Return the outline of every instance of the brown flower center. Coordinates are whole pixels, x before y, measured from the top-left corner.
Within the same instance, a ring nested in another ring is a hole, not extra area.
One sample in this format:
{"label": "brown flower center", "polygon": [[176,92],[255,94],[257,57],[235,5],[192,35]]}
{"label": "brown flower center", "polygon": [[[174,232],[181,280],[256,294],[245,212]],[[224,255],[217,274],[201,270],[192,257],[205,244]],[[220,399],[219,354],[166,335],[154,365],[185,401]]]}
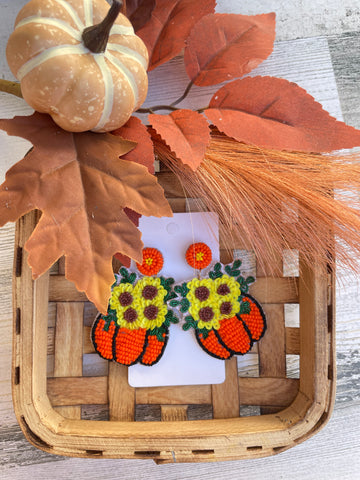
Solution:
{"label": "brown flower center", "polygon": [[230,293],[230,289],[228,285],[226,284],[222,284],[218,286],[217,293],[220,295],[226,295]]}
{"label": "brown flower center", "polygon": [[151,300],[155,298],[158,292],[158,289],[154,286],[150,285],[146,285],[143,290],[142,293],[143,298],[144,298],[147,300]]}
{"label": "brown flower center", "polygon": [[230,314],[232,309],[232,305],[231,302],[223,302],[220,307],[220,313],[224,315],[228,315]]}
{"label": "brown flower center", "polygon": [[136,310],[130,307],[124,313],[124,319],[129,323],[133,323],[138,318],[138,314],[137,314]]}
{"label": "brown flower center", "polygon": [[201,301],[204,301],[208,299],[210,295],[210,293],[209,289],[205,286],[199,286],[201,287],[197,287],[195,291],[195,297]]}
{"label": "brown flower center", "polygon": [[152,320],[156,319],[158,312],[158,307],[154,305],[150,305],[144,308],[144,315],[147,319]]}
{"label": "brown flower center", "polygon": [[119,296],[119,302],[121,306],[125,307],[131,305],[131,304],[133,301],[133,296],[128,292],[122,292]]}
{"label": "brown flower center", "polygon": [[214,316],[214,312],[212,308],[210,307],[204,307],[199,310],[199,317],[202,321],[207,322],[211,321],[212,320]]}

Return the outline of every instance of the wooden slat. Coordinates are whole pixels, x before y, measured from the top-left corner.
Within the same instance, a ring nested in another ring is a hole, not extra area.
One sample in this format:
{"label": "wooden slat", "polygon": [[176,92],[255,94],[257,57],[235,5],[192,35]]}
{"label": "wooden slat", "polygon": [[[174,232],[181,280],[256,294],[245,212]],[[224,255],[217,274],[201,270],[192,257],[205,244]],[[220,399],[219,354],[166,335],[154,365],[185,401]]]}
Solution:
{"label": "wooden slat", "polygon": [[300,329],[296,327],[286,327],[285,331],[286,345],[286,353],[289,354],[299,355],[300,353]]}
{"label": "wooden slat", "polygon": [[187,419],[187,409],[188,409],[187,405],[161,405],[161,420],[164,421],[186,421]]}
{"label": "wooden slat", "polygon": [[294,277],[279,278],[275,277],[258,277],[250,289],[250,293],[262,304],[269,303],[279,304],[292,303],[298,303],[298,278]]}
{"label": "wooden slat", "polygon": [[52,378],[48,378],[47,385],[47,391],[50,401],[53,406],[97,404],[108,404],[108,376],[100,376],[98,377],[74,377]]}
{"label": "wooden slat", "polygon": [[233,262],[233,251],[225,248],[226,249],[220,249],[220,261],[225,265]]}
{"label": "wooden slat", "polygon": [[108,385],[109,407],[109,421],[134,421],[135,415],[135,389],[128,384],[128,368],[122,365],[110,361],[109,366]]}
{"label": "wooden slat", "polygon": [[[273,377],[286,378],[286,364],[285,341],[285,324],[284,305],[278,304],[268,304],[263,306],[267,319],[267,330],[265,335],[258,344],[259,354],[259,373],[260,377]],[[275,413],[278,409],[275,407],[261,407],[261,414]]]}
{"label": "wooden slat", "polygon": [[278,377],[282,378],[286,377],[286,365],[285,342],[285,329],[284,306],[280,304],[265,304],[264,309],[267,320],[267,330],[265,335],[260,341],[258,345],[259,353],[259,373],[261,377]]}
{"label": "wooden slat", "polygon": [[[290,277],[283,278],[259,277],[251,288],[250,293],[261,303],[298,303],[298,278]],[[49,300],[57,302],[66,301],[72,302],[77,301],[87,301],[86,297],[82,292],[78,292],[75,287],[74,284],[66,280],[64,276],[60,275],[51,275],[49,282]]]}
{"label": "wooden slat", "polygon": [[173,213],[181,213],[186,212],[186,198],[169,198],[168,201]]}
{"label": "wooden slat", "polygon": [[[300,332],[298,327],[285,327],[286,347],[286,354],[300,354]],[[95,350],[90,337],[91,326],[84,326],[83,339],[83,354],[95,353]],[[47,352],[49,356],[54,353],[54,329],[49,327],[48,334],[48,348]],[[252,353],[256,353],[258,350],[258,345],[259,344],[255,343],[251,351]]]}
{"label": "wooden slat", "polygon": [[231,418],[238,417],[240,412],[240,408],[239,391],[238,380],[237,361],[236,356],[225,362],[226,374],[226,379],[222,384],[212,385],[212,393],[213,415],[214,418]]}
{"label": "wooden slat", "polygon": [[[328,390],[328,375],[322,375],[315,383],[314,378],[315,372],[320,369],[323,373],[328,367],[328,342],[324,341],[324,335],[328,332],[324,328],[328,319],[328,290],[329,288],[326,264],[320,266],[314,271],[309,267],[302,264],[302,259],[300,258],[302,275],[300,278],[300,296],[301,300],[300,307],[300,390],[312,401],[317,395],[319,398],[323,397],[323,393]],[[313,340],[319,331],[318,337],[323,340],[316,343]],[[307,294],[311,291],[312,295]]]}
{"label": "wooden slat", "polygon": [[83,353],[85,354],[94,353],[95,351],[91,338],[91,327],[89,326],[84,326],[83,345]]}
{"label": "wooden slat", "polygon": [[66,301],[71,302],[83,302],[87,301],[87,297],[83,292],[79,292],[76,288],[73,283],[69,282],[63,275],[52,275],[49,281],[49,302],[62,302]]}
{"label": "wooden slat", "polygon": [[168,198],[179,198],[187,196],[182,185],[176,176],[172,172],[168,171],[163,171],[156,174],[159,183],[165,191],[165,196]]}
{"label": "wooden slat", "polygon": [[256,274],[257,278],[262,277],[273,276],[274,272],[278,272],[278,275],[282,275],[283,269],[283,259],[281,256],[277,256],[277,257],[273,259],[273,261],[271,265],[267,264],[262,264],[258,261],[257,260],[256,269]]}
{"label": "wooden slat", "polygon": [[[97,404],[108,404],[108,377],[103,376],[99,377],[86,377],[48,378],[48,395],[53,406],[66,405]],[[239,381],[240,405],[288,406],[295,397],[298,391],[299,379],[260,378],[240,377]],[[136,404],[171,405],[197,405],[206,404],[210,405],[212,400],[211,385],[202,386],[164,387],[151,387],[136,389]]]}
{"label": "wooden slat", "polygon": [[246,377],[242,378],[239,378],[240,402],[243,405],[278,406],[286,407],[295,399],[299,389],[299,380],[287,378],[286,379],[274,378],[255,378]]}
{"label": "wooden slat", "polygon": [[171,405],[198,404],[211,404],[211,385],[202,385],[200,386],[163,387],[149,387],[138,389],[136,389],[136,404],[167,404]]}
{"label": "wooden slat", "polygon": [[[83,303],[73,303],[65,302],[57,304],[57,309],[55,333],[54,364],[54,377],[59,377],[82,376],[83,345],[83,315],[84,307]],[[72,418],[81,419],[81,407],[77,406],[57,407],[58,412],[63,416],[67,418]]]}

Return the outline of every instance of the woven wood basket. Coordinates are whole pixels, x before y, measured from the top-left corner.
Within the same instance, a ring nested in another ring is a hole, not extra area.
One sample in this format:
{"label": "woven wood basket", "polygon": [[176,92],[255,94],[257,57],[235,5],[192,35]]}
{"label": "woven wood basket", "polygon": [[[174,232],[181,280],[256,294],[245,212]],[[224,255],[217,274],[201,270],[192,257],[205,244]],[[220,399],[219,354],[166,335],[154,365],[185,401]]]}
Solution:
{"label": "woven wood basket", "polygon": [[[221,385],[211,385],[145,388],[131,388],[127,380],[127,368],[104,360],[95,354],[90,339],[90,327],[96,313],[94,306],[65,279],[61,259],[56,267],[36,281],[32,281],[26,253],[23,246],[36,224],[38,214],[34,211],[17,221],[14,272],[13,395],[17,418],[26,438],[35,446],[50,453],[78,457],[153,459],[156,463],[220,461],[268,456],[281,452],[305,440],[315,433],[326,423],[332,411],[335,393],[334,335],[334,282],[325,262],[311,270],[303,268],[299,277],[274,277],[258,270],[256,282],[250,292],[262,303],[268,319],[268,332],[250,355],[258,369],[257,376],[248,377],[246,372],[238,373],[237,358],[226,361],[226,381]],[[182,190],[169,172],[162,172],[159,177],[174,211],[186,211],[186,200],[182,197]],[[286,326],[285,306],[299,304],[299,327]],[[288,378],[286,364],[291,355],[299,357],[299,378]],[[222,261],[230,261],[229,253],[224,251]]]}

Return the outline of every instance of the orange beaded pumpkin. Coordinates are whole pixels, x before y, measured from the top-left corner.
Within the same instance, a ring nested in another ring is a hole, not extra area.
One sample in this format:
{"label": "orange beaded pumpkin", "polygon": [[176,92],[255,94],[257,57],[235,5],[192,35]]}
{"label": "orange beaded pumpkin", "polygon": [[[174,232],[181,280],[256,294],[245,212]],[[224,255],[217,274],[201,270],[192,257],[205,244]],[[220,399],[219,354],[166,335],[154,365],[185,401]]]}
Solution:
{"label": "orange beaded pumpkin", "polygon": [[148,366],[155,364],[161,359],[167,344],[170,324],[177,323],[178,319],[168,307],[168,301],[176,297],[171,285],[175,282],[172,278],[156,277],[163,265],[163,258],[161,252],[153,248],[144,248],[143,253],[143,264],[137,264],[139,272],[143,273],[144,277],[140,278],[134,273],[122,267],[117,276],[117,280],[112,289],[108,312],[106,316],[99,314],[95,320],[91,332],[92,341],[96,351],[103,358],[128,366],[138,363]]}
{"label": "orange beaded pumpkin", "polygon": [[[223,265],[217,262],[207,274],[195,278],[173,288],[180,298],[169,301],[170,306],[179,308],[182,313],[189,313],[185,317],[185,323],[182,328],[186,331],[194,327],[196,339],[203,350],[213,357],[226,360],[234,355],[244,355],[252,348],[253,344],[261,339],[266,329],[266,318],[262,308],[255,298],[248,294],[249,285],[256,280],[251,276],[244,278],[240,273],[241,260],[235,260],[232,265]],[[200,270],[207,267],[211,261],[211,251],[205,243],[195,243],[188,248],[185,257],[189,265]]]}
{"label": "orange beaded pumpkin", "polygon": [[110,10],[106,0],[31,0],[18,14],[15,24],[15,29],[9,39],[7,47],[7,61],[13,73],[21,82],[22,95],[29,105],[39,112],[49,113],[57,124],[66,130],[76,132],[91,130],[98,132],[111,131],[123,125],[146,98],[148,82],[147,77],[148,53],[146,47],[140,38],[135,35],[132,25],[126,17],[120,13],[122,1],[114,0]]}

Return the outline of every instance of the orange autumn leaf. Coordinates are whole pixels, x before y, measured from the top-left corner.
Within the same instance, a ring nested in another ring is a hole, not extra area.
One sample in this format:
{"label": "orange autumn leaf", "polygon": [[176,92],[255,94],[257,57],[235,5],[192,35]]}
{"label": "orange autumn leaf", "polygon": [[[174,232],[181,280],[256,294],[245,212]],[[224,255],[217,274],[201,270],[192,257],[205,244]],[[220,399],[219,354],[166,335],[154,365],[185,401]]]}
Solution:
{"label": "orange autumn leaf", "polygon": [[156,0],[126,0],[126,15],[131,22],[136,32],[146,24],[150,20],[152,12],[155,8]]}
{"label": "orange autumn leaf", "polygon": [[341,122],[332,117],[303,89],[297,85],[286,80],[270,77],[254,77],[234,81],[224,86],[215,93],[205,113],[211,122],[222,132],[238,141],[272,149],[323,153],[346,148],[350,148],[360,145],[360,131]]}
{"label": "orange autumn leaf", "polygon": [[153,174],[155,173],[154,164],[154,149],[150,134],[146,126],[137,118],[132,116],[125,125],[111,132],[113,134],[137,143],[135,147],[121,158],[146,166],[149,172]]}
{"label": "orange autumn leaf", "polygon": [[175,154],[184,164],[189,166],[192,170],[196,170],[202,161],[207,147],[210,141],[210,132],[209,125],[205,118],[198,113],[191,110],[180,109],[168,115],[161,115],[153,114],[149,115],[149,121],[152,126]]}
{"label": "orange autumn leaf", "polygon": [[272,53],[275,36],[275,13],[250,16],[235,14],[214,14],[204,17],[196,24],[187,40],[184,56],[186,70],[193,83],[200,86],[213,85],[236,78],[241,77],[255,68]]}
{"label": "orange autumn leaf", "polygon": [[193,0],[156,0],[156,6],[152,13],[150,20],[144,27],[137,31],[137,35],[143,40],[149,51],[149,71],[177,56],[185,46],[185,41],[194,25],[204,16],[214,12],[216,0],[198,0],[195,4]]}
{"label": "orange autumn leaf", "polygon": [[48,115],[36,113],[28,117],[16,117],[10,120],[0,120],[0,127],[10,135],[20,136],[30,141],[34,147],[27,155],[7,172],[5,181],[0,188],[0,224],[15,220],[33,209],[42,210],[41,219],[25,245],[34,278],[40,277],[60,256],[65,255],[65,276],[74,283],[78,290],[84,292],[100,311],[106,313],[113,279],[112,258],[116,252],[120,252],[138,261],[142,260],[142,249],[141,234],[124,212],[124,207],[130,208],[141,214],[149,216],[171,216],[171,210],[156,179],[144,166],[119,158],[135,147],[133,142],[108,134],[66,132],[56,125]]}

